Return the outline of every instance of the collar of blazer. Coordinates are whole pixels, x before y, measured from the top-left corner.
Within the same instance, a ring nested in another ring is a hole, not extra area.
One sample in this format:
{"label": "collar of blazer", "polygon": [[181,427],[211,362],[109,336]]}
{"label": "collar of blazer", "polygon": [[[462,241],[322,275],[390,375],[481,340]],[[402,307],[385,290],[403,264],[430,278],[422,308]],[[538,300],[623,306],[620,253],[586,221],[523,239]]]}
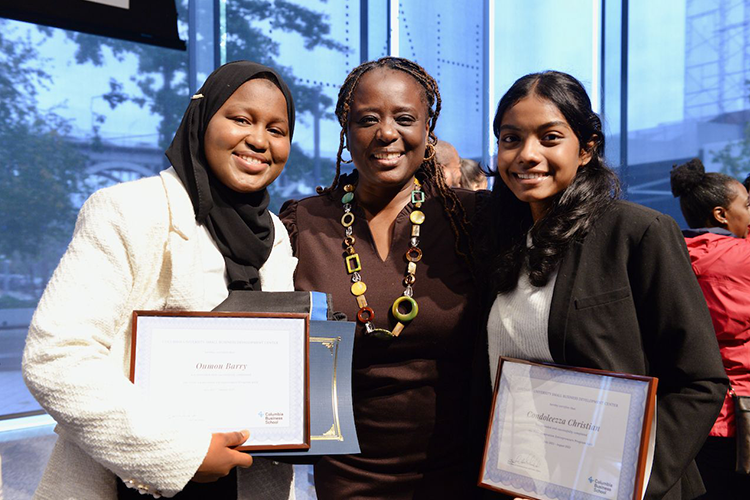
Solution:
{"label": "collar of blazer", "polygon": [[[205,231],[205,238],[211,239],[207,232],[196,221],[193,206],[185,188],[174,170],[170,168],[160,173],[164,188],[168,206],[169,218],[169,232],[167,239],[168,250],[165,256],[165,265],[168,261],[169,271],[169,290],[165,301],[167,308],[202,310],[209,310],[226,297],[226,295],[214,303],[206,302],[207,296],[214,296],[217,292],[217,280],[221,280],[221,273],[213,276],[202,271],[205,267],[205,260],[207,256],[203,254],[200,242],[201,231]],[[218,267],[223,263],[217,247],[215,262]],[[226,288],[220,285],[219,289],[226,293]]]}
{"label": "collar of blazer", "polygon": [[186,190],[173,167],[160,172],[167,199],[170,216],[170,224],[173,230],[184,239],[187,240],[194,236],[198,225],[195,219],[195,213],[190,199]]}

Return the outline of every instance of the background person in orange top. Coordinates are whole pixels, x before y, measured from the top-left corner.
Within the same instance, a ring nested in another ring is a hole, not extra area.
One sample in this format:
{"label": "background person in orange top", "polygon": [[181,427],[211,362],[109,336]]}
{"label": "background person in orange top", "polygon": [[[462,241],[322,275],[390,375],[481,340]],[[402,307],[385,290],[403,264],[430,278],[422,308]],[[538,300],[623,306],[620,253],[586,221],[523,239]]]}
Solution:
{"label": "background person in orange top", "polygon": [[[706,173],[702,164],[697,158],[673,169],[671,175],[672,192],[680,201],[682,212],[691,229],[684,231],[693,269],[706,299],[718,340],[723,363],[733,389],[740,395],[750,395],[750,243],[747,239],[750,214],[747,191],[742,184],[733,178],[719,173]],[[750,476],[735,472],[736,449],[734,408],[731,396],[727,393],[724,404],[705,444],[696,458],[707,492],[702,498],[709,499],[747,498],[750,491]]]}

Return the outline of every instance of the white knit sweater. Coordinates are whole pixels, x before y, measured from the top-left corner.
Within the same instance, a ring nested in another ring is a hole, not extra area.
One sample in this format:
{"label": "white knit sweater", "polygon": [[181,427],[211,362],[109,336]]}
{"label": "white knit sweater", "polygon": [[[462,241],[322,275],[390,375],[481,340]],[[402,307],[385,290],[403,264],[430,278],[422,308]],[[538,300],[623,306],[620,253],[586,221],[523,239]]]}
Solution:
{"label": "white knit sweater", "polygon": [[503,356],[540,362],[553,362],[548,342],[548,327],[550,308],[558,271],[552,273],[547,284],[541,287],[535,287],[530,283],[527,266],[522,266],[517,287],[509,293],[498,294],[489,314],[487,325],[488,339],[488,350],[492,383],[495,383],[499,357]]}
{"label": "white knit sweater", "polygon": [[[23,374],[30,391],[58,423],[56,431],[60,435],[35,498],[93,500],[116,499],[115,474],[126,481],[170,497],[180,491],[202,463],[212,436],[208,431],[159,417],[159,409],[143,405],[134,386],[128,381],[132,310],[211,310],[227,297],[223,258],[204,226],[197,225],[189,196],[172,168],[157,176],[115,186],[96,192],[81,209],[71,243],[48,284],[32,320],[23,359]],[[259,272],[264,291],[293,290],[293,272],[296,266],[285,228],[274,215],[275,239],[271,255]],[[270,463],[247,469],[260,490],[268,489],[274,470]],[[254,496],[241,488],[239,493]]]}

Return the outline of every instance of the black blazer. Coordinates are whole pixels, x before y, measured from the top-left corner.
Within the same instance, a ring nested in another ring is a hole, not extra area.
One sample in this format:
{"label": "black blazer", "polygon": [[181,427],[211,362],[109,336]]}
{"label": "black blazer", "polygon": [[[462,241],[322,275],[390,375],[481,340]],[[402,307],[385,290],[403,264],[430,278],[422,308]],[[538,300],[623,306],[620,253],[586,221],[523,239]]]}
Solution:
{"label": "black blazer", "polygon": [[658,377],[656,446],[653,468],[647,488],[646,499],[693,499],[705,491],[694,461],[720,410],[728,386],[709,312],[691,266],[684,240],[676,223],[668,216],[633,203],[618,201],[598,220],[583,241],[572,244],[560,265],[551,303],[548,330],[550,350],[555,363]]}

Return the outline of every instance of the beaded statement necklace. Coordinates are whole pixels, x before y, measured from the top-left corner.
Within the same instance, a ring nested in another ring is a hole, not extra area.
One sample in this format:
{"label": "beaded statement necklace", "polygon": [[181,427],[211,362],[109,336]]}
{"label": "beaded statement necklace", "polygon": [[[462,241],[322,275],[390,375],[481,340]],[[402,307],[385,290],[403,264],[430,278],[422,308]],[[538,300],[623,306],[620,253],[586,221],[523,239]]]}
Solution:
{"label": "beaded statement necklace", "polygon": [[[405,255],[407,264],[405,277],[403,281],[405,288],[402,295],[395,300],[391,308],[391,312],[398,322],[392,331],[374,326],[375,315],[373,310],[368,305],[365,295],[367,288],[360,274],[362,267],[360,258],[354,248],[355,240],[352,226],[355,220],[352,210],[355,186],[351,184],[344,185],[345,194],[342,199],[344,213],[341,219],[341,223],[345,230],[343,245],[345,249],[345,260],[347,271],[351,276],[351,293],[355,296],[359,309],[357,315],[357,320],[364,325],[366,334],[383,339],[391,339],[399,336],[407,324],[413,320],[418,314],[418,306],[416,301],[413,297],[413,291],[412,287],[416,280],[416,271],[417,263],[422,259],[422,252],[419,246],[420,227],[426,217],[420,209],[425,200],[425,195],[421,188],[421,184],[415,177],[414,182],[414,188],[411,193],[411,202],[415,208],[409,216],[412,223],[410,246]],[[406,314],[400,310],[401,305],[408,307]]]}

